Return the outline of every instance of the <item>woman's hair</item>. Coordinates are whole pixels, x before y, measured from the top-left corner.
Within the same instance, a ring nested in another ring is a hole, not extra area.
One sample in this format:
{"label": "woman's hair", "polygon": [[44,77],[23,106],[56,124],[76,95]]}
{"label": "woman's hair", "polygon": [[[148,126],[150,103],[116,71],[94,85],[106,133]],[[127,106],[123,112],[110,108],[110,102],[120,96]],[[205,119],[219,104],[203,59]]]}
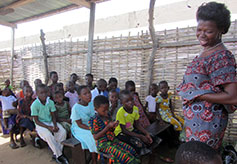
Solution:
{"label": "woman's hair", "polygon": [[221,30],[223,29],[222,35],[223,34],[227,33],[231,23],[230,18],[230,11],[226,8],[225,4],[214,2],[210,2],[208,3],[203,3],[198,9],[196,13],[196,17],[197,21],[201,20],[208,21],[214,21],[216,24],[218,29]]}
{"label": "woman's hair", "polygon": [[218,156],[218,155],[217,151],[205,143],[198,141],[191,141],[181,145],[178,149],[175,156],[175,164],[202,164],[206,162],[208,163],[209,162],[215,160]]}
{"label": "woman's hair", "polygon": [[118,80],[116,78],[112,77],[111,77],[108,82],[109,84],[113,82],[118,83]]}
{"label": "woman's hair", "polygon": [[102,95],[99,95],[95,97],[94,102],[93,100],[94,106],[95,108],[99,108],[100,106],[104,104],[108,104],[109,106],[109,101],[107,97],[106,99],[106,97]]}
{"label": "woman's hair", "polygon": [[81,86],[80,85],[77,91],[78,95],[80,95],[82,90],[85,88],[88,88],[88,86],[84,85]]}
{"label": "woman's hair", "polygon": [[125,87],[126,89],[130,86],[135,87],[135,85],[134,81],[130,80],[125,83]]}

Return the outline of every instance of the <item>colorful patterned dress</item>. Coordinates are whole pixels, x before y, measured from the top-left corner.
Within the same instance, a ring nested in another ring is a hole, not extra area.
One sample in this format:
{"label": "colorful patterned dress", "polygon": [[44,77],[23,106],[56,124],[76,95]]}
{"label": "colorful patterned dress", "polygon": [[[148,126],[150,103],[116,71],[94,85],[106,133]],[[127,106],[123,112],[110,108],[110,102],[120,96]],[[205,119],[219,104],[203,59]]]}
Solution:
{"label": "colorful patterned dress", "polygon": [[137,108],[138,106],[139,111],[139,115],[140,115],[139,121],[140,125],[144,128],[148,127],[150,124],[149,120],[146,115],[143,109],[143,107],[137,94],[135,92],[134,97],[134,104]]}
{"label": "colorful patterned dress", "polygon": [[[112,155],[112,159],[114,160],[114,163],[130,164],[134,163],[133,164],[139,163],[139,160],[135,157],[136,155],[136,151],[129,145],[115,138],[113,131],[107,131],[105,135],[98,140],[96,140],[97,150],[104,153]],[[92,133],[92,134],[96,134],[101,131],[107,126],[110,121],[110,120],[103,121],[99,115],[97,114],[89,120],[89,127]]]}
{"label": "colorful patterned dress", "polygon": [[183,109],[185,118],[186,134],[186,141],[195,140],[207,143],[207,144],[216,149],[218,149],[222,142],[227,124],[228,120],[228,114],[226,110],[222,104],[210,103],[206,101],[199,101],[194,98],[204,94],[211,93],[217,93],[222,91],[222,85],[229,83],[237,82],[236,75],[236,64],[235,59],[231,52],[227,50],[219,50],[206,57],[196,57],[187,68],[182,82],[176,90],[183,99]]}
{"label": "colorful patterned dress", "polygon": [[163,120],[168,123],[172,124],[173,125],[175,130],[178,131],[182,131],[183,128],[182,128],[184,124],[184,119],[179,116],[175,114],[175,118],[173,115],[170,108],[170,102],[172,97],[173,96],[169,93],[167,98],[165,99],[160,96],[160,95],[156,97],[155,101],[158,103],[159,103],[159,113],[162,119]]}

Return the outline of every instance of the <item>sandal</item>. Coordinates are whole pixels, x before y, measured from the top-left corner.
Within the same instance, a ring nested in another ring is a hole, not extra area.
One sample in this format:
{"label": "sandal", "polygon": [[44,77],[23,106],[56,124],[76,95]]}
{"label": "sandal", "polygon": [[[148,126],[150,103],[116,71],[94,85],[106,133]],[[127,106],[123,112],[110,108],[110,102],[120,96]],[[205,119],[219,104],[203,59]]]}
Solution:
{"label": "sandal", "polygon": [[20,147],[18,145],[14,143],[10,143],[9,147],[10,146],[12,149],[16,149]]}
{"label": "sandal", "polygon": [[172,159],[168,157],[160,156],[159,158],[163,161],[167,163],[173,163],[175,161],[173,160]]}

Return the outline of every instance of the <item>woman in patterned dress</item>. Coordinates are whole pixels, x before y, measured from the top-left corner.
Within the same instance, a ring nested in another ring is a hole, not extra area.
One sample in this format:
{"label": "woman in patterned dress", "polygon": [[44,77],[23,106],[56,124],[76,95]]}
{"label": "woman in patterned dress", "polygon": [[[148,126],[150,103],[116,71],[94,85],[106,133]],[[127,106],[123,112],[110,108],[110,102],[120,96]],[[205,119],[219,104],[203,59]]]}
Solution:
{"label": "woman in patterned dress", "polygon": [[188,65],[182,82],[176,90],[183,99],[183,109],[185,118],[186,136],[186,141],[196,140],[207,143],[207,144],[216,149],[220,148],[224,135],[228,120],[228,112],[235,111],[235,106],[237,103],[237,91],[236,64],[234,56],[224,45],[222,42],[222,34],[227,33],[230,26],[230,13],[224,4],[213,2],[205,3],[200,6],[196,14],[198,24],[196,34],[198,40],[203,49],[199,56],[195,57],[192,62]]}

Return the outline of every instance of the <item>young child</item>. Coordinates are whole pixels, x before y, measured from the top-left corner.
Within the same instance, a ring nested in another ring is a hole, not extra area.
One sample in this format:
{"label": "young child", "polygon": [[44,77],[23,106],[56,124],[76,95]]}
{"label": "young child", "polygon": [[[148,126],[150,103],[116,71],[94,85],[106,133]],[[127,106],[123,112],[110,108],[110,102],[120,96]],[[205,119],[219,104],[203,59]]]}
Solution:
{"label": "young child", "polygon": [[57,92],[61,92],[64,96],[63,100],[68,102],[69,104],[69,99],[70,98],[66,97],[65,96],[64,84],[60,82],[61,83],[57,83],[54,87],[54,93]]}
{"label": "young child", "polygon": [[87,86],[91,89],[89,90],[93,90],[95,87],[95,85],[93,83],[93,75],[91,74],[86,74],[85,76],[86,86]]}
{"label": "young child", "polygon": [[144,128],[148,127],[150,124],[150,123],[145,113],[144,108],[139,98],[139,96],[137,92],[136,91],[135,83],[132,81],[127,81],[125,84],[125,89],[131,92],[132,95],[134,100],[134,104],[139,110],[139,114],[140,116],[139,121],[140,125]]}
{"label": "young child", "polygon": [[70,134],[71,130],[71,123],[70,116],[71,110],[70,106],[68,102],[63,100],[64,96],[62,92],[58,91],[57,90],[54,94],[54,99],[56,110],[56,116],[57,120],[64,128],[67,132],[67,134]]}
{"label": "young child", "polygon": [[50,71],[50,79],[52,82],[52,84],[47,87],[49,87],[50,97],[52,100],[53,96],[54,91],[55,92],[54,88],[55,90],[55,86],[58,82],[58,75],[56,71],[52,71],[51,73]]}
{"label": "young child", "polygon": [[35,100],[37,98],[36,91],[36,87],[41,84],[43,84],[41,80],[42,79],[35,79],[34,81],[35,89],[33,93],[33,96],[32,96]]}
{"label": "young child", "polygon": [[111,155],[115,163],[121,163],[125,164],[130,163],[140,163],[140,162],[136,157],[137,155],[135,150],[129,145],[115,138],[115,136],[113,132],[115,127],[117,126],[119,122],[117,121],[111,121],[111,119],[108,114],[109,110],[109,102],[107,98],[105,96],[99,95],[94,100],[94,106],[97,113],[95,116],[90,118],[89,123],[89,127],[96,141],[97,149],[100,152]]}
{"label": "young child", "polygon": [[109,114],[113,121],[117,120],[116,119],[116,116],[117,112],[121,107],[122,106],[119,99],[119,96],[116,90],[114,89],[112,90],[110,90],[109,93],[109,106],[110,104],[109,109]]}
{"label": "young child", "polygon": [[174,110],[172,104],[171,98],[172,98],[170,93],[168,93],[169,87],[167,81],[161,81],[159,84],[160,95],[156,97],[157,107],[159,112],[157,113],[161,115],[162,120],[173,125],[175,130],[178,131],[182,131],[182,128],[184,124],[184,120],[180,117],[174,114]]}
{"label": "young child", "polygon": [[15,143],[14,136],[18,130],[18,128],[15,121],[17,112],[16,108],[17,104],[17,99],[13,96],[11,94],[9,89],[7,88],[6,88],[2,91],[2,95],[0,95],[0,100],[2,104],[2,115],[4,126],[5,129],[2,130],[7,130],[9,131],[10,139],[10,144],[9,146],[13,149],[19,148],[19,146]]}
{"label": "young child", "polygon": [[119,94],[120,90],[121,89],[116,86],[118,86],[118,82],[117,79],[112,77],[112,78],[109,79],[108,86],[107,90],[110,91],[114,89],[115,89],[118,94]]}
{"label": "young child", "polygon": [[75,87],[76,92],[79,88],[79,85],[76,83],[79,79],[78,75],[76,73],[72,73],[70,76],[70,81],[72,81]]}
{"label": "young child", "polygon": [[67,91],[65,94],[66,95],[64,96],[69,98],[69,102],[71,109],[74,105],[75,104],[78,102],[78,99],[79,101],[77,91],[75,90],[75,86],[73,82],[72,81],[68,81],[66,85]]}
{"label": "young child", "polygon": [[221,164],[223,163],[221,157],[217,151],[208,145],[202,142],[198,141],[191,141],[181,145],[178,149],[175,156],[175,164]]}
{"label": "young child", "polygon": [[101,95],[105,95],[103,96],[108,97],[108,92],[106,90],[107,86],[107,82],[103,79],[101,79],[97,81],[97,87],[91,91],[92,97],[92,102],[96,96]]}
{"label": "young child", "polygon": [[82,85],[84,86],[80,86],[78,91],[79,99],[79,103],[77,103],[73,106],[71,114],[71,122],[72,120],[71,132],[74,137],[81,142],[82,148],[83,149],[89,149],[89,150],[92,154],[92,158],[93,164],[96,164],[96,154],[97,150],[95,141],[91,132],[89,129],[88,124],[89,119],[95,115],[95,111],[94,109],[93,102],[91,102],[91,94],[90,89],[86,86]]}
{"label": "young child", "polygon": [[29,82],[26,80],[22,80],[20,83],[20,85],[21,91],[16,94],[17,99],[21,99],[24,98],[23,89],[25,86],[29,86]]}
{"label": "young child", "polygon": [[156,110],[156,99],[158,91],[159,91],[158,88],[157,84],[153,84],[155,83],[151,84],[150,89],[150,95],[146,97],[146,104],[145,108],[147,109],[148,106],[148,117],[150,121],[151,122],[155,122],[157,117]]}
{"label": "young child", "polygon": [[16,114],[18,112],[16,111],[17,99],[13,96],[11,94],[10,89],[6,88],[2,91],[2,95],[0,95],[0,100],[2,104],[2,116],[4,121],[4,125],[7,130],[8,128],[8,118],[10,118],[12,114]]}
{"label": "young child", "polygon": [[10,84],[10,80],[8,79],[6,80],[5,81],[5,88],[8,88],[12,96],[16,97],[12,90],[13,90],[13,88]]}
{"label": "young child", "polygon": [[36,129],[37,132],[41,139],[43,139],[48,144],[50,148],[53,152],[53,155],[56,156],[56,162],[62,164],[68,164],[68,161],[62,152],[64,146],[60,143],[66,139],[66,133],[65,129],[61,126],[62,125],[58,123],[57,124],[55,115],[56,109],[54,103],[48,96],[48,90],[46,85],[42,84],[38,85],[36,91],[38,98],[32,103],[31,108],[31,116],[33,116],[33,119],[35,123]]}
{"label": "young child", "polygon": [[114,132],[118,139],[130,145],[135,149],[138,154],[143,154],[142,149],[147,151],[146,153],[152,152],[150,150],[146,149],[146,145],[150,145],[153,141],[149,133],[142,127],[138,121],[140,116],[139,117],[139,112],[138,108],[134,105],[134,101],[132,96],[130,92],[126,90],[120,92],[120,99],[123,106],[119,109],[117,113],[116,118],[119,122],[119,124],[116,128]]}
{"label": "young child", "polygon": [[20,128],[20,146],[22,147],[26,146],[23,135],[25,130],[28,129],[31,131],[33,131],[35,129],[35,125],[33,121],[33,117],[31,115],[31,108],[30,108],[32,103],[33,103],[35,99],[32,98],[33,91],[31,87],[32,86],[25,86],[23,89],[24,99],[19,100],[18,107],[18,114],[16,118],[16,122],[19,124]]}

